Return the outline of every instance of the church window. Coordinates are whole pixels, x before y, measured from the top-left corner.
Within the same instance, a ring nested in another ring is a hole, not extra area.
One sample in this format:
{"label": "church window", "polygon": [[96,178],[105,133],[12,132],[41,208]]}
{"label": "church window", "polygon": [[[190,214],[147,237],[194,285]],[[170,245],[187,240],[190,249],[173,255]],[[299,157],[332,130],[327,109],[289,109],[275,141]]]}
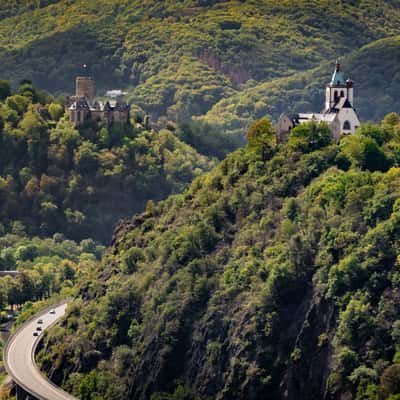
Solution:
{"label": "church window", "polygon": [[343,125],[343,130],[351,130],[351,125],[349,121],[347,120],[346,120]]}
{"label": "church window", "polygon": [[340,97],[344,97],[344,92],[343,89],[340,93]]}
{"label": "church window", "polygon": [[339,93],[336,89],[334,92],[334,102],[336,103],[339,99]]}
{"label": "church window", "polygon": [[77,122],[80,122],[81,116],[81,112],[79,111],[77,111]]}

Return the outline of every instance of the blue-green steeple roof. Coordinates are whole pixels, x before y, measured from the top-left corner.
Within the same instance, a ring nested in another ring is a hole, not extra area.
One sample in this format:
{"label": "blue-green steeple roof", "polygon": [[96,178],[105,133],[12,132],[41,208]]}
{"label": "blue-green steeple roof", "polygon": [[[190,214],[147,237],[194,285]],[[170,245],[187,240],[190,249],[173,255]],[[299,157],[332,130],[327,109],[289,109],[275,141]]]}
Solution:
{"label": "blue-green steeple roof", "polygon": [[340,64],[337,60],[335,67],[334,74],[333,72],[332,78],[330,84],[333,85],[345,85],[346,83],[343,74],[340,70]]}

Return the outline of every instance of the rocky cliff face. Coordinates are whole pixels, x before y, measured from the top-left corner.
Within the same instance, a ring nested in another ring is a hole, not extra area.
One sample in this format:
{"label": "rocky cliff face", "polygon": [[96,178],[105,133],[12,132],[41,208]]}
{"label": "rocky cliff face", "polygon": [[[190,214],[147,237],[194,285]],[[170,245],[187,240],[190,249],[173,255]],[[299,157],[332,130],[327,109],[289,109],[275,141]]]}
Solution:
{"label": "rocky cliff face", "polygon": [[[284,399],[311,399],[318,393],[319,398],[328,398],[326,385],[329,374],[332,367],[332,352],[333,354],[332,342],[336,327],[336,320],[335,307],[332,301],[323,298],[320,293],[314,292],[310,300],[306,302],[306,312],[302,315],[297,316],[301,326],[298,331],[294,346],[300,353],[299,359],[291,360],[288,366],[283,382],[285,388]],[[320,338],[322,334],[327,336],[322,343]]]}

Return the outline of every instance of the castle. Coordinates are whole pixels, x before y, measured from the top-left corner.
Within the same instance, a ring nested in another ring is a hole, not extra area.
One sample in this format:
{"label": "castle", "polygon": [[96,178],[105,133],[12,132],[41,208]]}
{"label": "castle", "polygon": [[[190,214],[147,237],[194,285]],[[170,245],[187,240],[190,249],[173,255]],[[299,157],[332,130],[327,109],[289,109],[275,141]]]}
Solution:
{"label": "castle", "polygon": [[320,113],[300,113],[290,118],[288,115],[284,114],[281,115],[277,125],[277,135],[280,142],[285,141],[291,129],[300,124],[311,121],[322,122],[327,123],[332,132],[333,136],[337,140],[344,134],[354,134],[360,123],[357,113],[353,105],[354,97],[354,89],[353,81],[349,79],[345,80],[342,72],[340,68],[340,63],[336,61],[335,69],[331,80],[326,87],[325,104],[324,110]]}
{"label": "castle", "polygon": [[76,91],[75,96],[68,97],[68,109],[70,121],[76,125],[74,126],[79,126],[88,120],[99,121],[109,124],[114,122],[119,123],[125,123],[129,121],[130,107],[127,103],[123,102],[119,98],[106,101],[105,102],[95,99],[95,82],[93,78],[89,76],[78,76],[76,79]]}

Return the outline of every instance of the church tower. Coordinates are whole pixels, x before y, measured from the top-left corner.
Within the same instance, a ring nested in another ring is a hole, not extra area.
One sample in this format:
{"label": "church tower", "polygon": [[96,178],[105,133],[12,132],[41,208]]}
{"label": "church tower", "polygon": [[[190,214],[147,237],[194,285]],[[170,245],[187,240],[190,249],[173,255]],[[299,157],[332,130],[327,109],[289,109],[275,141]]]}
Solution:
{"label": "church tower", "polygon": [[331,110],[339,103],[341,99],[347,99],[353,107],[354,95],[353,82],[349,79],[345,80],[341,69],[340,62],[336,61],[335,69],[330,82],[327,86],[326,89],[325,112],[329,112]]}
{"label": "church tower", "polygon": [[337,114],[340,125],[340,131],[344,134],[353,134],[359,126],[360,122],[354,106],[354,86],[353,81],[349,79],[345,80],[340,63],[336,60],[335,68],[331,80],[326,87],[325,107],[324,114]]}
{"label": "church tower", "polygon": [[335,68],[330,81],[326,86],[325,102],[323,111],[319,113],[310,112],[304,113],[299,113],[291,117],[285,114],[281,115],[276,126],[277,138],[279,142],[285,142],[291,130],[300,124],[310,122],[327,123],[335,140],[340,140],[342,135],[354,134],[360,125],[360,121],[354,106],[354,88],[353,81],[349,79],[345,80],[340,63],[336,60]]}

